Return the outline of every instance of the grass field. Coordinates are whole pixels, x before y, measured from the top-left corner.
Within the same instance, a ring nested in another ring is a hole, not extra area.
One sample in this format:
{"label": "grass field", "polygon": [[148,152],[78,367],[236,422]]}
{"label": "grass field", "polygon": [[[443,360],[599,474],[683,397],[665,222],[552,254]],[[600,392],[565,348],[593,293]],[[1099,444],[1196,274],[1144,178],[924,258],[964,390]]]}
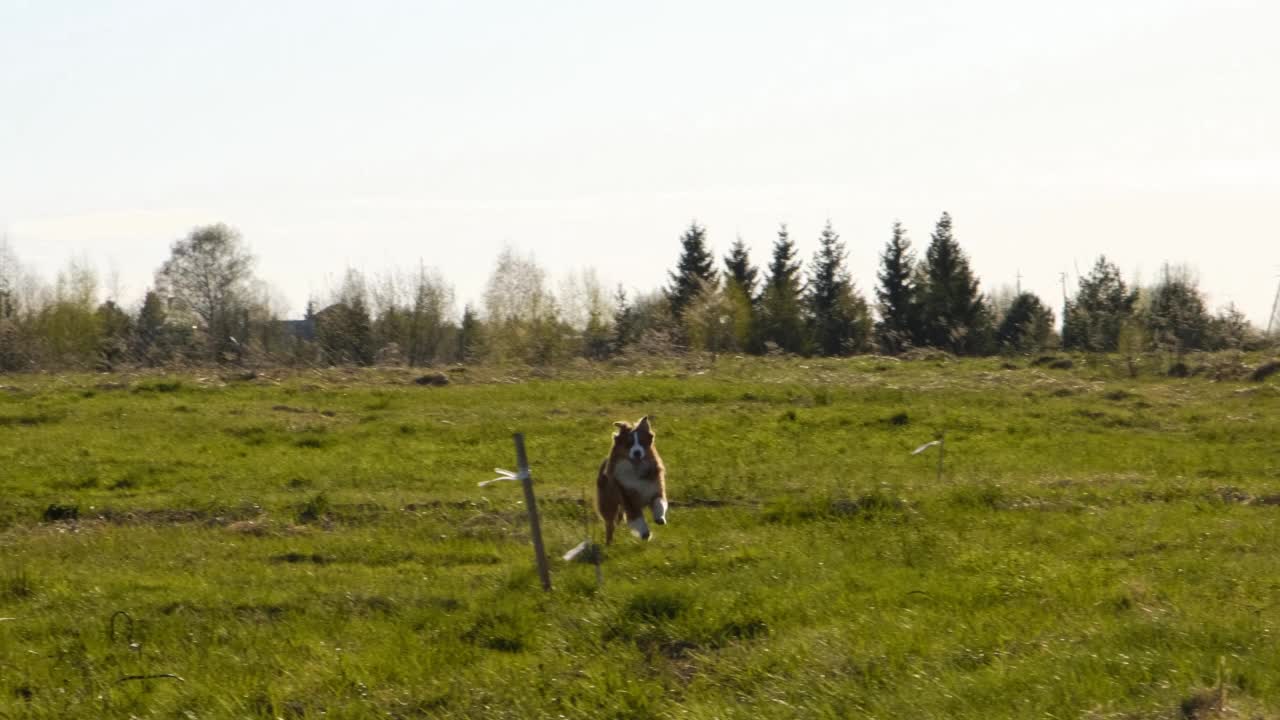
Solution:
{"label": "grass field", "polygon": [[[258,375],[0,376],[0,718],[735,718],[1137,718],[1280,717],[1280,375],[1265,382],[1129,378],[1110,362],[1077,358],[1073,369],[1053,370],[1018,361],[722,360],[702,365],[586,366],[539,374],[469,369],[446,387],[416,386],[409,371],[335,371]],[[633,419],[651,413],[669,472],[672,520],[647,545],[626,536],[607,551],[600,587],[593,567],[557,559],[584,537],[584,506],[615,419]],[[539,589],[518,485],[476,486],[513,462],[513,431],[526,432],[552,564],[554,592]],[[938,479],[935,452],[908,453],[945,431],[945,475]]]}

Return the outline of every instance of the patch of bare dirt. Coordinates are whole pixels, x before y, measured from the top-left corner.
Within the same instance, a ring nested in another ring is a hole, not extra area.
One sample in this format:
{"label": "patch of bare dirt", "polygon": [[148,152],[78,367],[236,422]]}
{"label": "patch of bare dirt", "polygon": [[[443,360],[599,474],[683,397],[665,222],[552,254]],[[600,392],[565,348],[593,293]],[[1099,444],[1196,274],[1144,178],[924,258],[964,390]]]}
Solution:
{"label": "patch of bare dirt", "polygon": [[107,508],[97,512],[93,519],[116,525],[143,525],[160,526],[198,523],[215,526],[230,526],[237,523],[243,528],[253,527],[242,523],[259,520],[262,514],[262,509],[254,504],[241,507],[217,508],[213,509],[189,508],[121,509]]}

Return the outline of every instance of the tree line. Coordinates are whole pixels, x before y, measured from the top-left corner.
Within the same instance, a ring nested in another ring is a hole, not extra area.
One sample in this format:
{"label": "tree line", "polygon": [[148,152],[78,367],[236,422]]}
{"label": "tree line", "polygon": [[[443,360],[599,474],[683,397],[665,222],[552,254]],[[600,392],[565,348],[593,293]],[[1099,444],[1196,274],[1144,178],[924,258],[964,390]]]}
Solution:
{"label": "tree line", "polygon": [[873,352],[895,355],[926,347],[959,355],[1024,354],[1053,349],[1131,353],[1161,350],[1177,353],[1262,346],[1263,338],[1232,305],[1211,315],[1192,271],[1166,265],[1154,284],[1141,288],[1125,282],[1116,264],[1101,256],[1063,303],[1061,332],[1049,304],[1031,292],[1003,290],[984,293],[945,211],[936,223],[922,257],[917,257],[906,228],[894,222],[879,257],[877,283],[870,302],[850,277],[848,249],[830,222],[820,231],[816,253],[805,263],[785,224],[779,227],[766,265],[756,266],[740,237],[720,259],[712,254],[705,227],[693,221],[679,238],[679,255],[663,287],[631,296],[621,286],[609,292],[590,268],[561,279],[558,290],[533,258],[506,247],[496,260],[480,304],[457,309],[454,289],[439,272],[423,266],[414,271],[371,278],[351,269],[327,297],[310,300],[303,320],[282,320],[267,285],[253,274],[253,258],[238,231],[223,224],[200,227],[174,243],[138,307],[126,310],[112,294],[103,302],[98,275],[84,263],[72,262],[50,284],[25,272],[9,246],[0,239],[0,370],[78,367],[109,370],[122,365],[164,366],[179,363],[316,365],[432,364],[475,361],[550,364],[578,358],[600,360],[627,353],[699,352],[839,356]]}

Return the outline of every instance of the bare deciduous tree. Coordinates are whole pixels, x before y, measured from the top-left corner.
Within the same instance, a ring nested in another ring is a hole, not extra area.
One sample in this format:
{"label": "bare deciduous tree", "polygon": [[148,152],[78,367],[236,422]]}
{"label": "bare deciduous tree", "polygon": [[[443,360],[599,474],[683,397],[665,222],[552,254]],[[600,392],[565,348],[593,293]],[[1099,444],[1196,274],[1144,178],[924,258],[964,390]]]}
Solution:
{"label": "bare deciduous tree", "polygon": [[530,257],[521,255],[508,246],[500,253],[483,295],[486,315],[486,349],[493,358],[500,361],[519,360],[535,364],[545,364],[562,355],[563,329],[556,300],[546,287],[546,272]]}

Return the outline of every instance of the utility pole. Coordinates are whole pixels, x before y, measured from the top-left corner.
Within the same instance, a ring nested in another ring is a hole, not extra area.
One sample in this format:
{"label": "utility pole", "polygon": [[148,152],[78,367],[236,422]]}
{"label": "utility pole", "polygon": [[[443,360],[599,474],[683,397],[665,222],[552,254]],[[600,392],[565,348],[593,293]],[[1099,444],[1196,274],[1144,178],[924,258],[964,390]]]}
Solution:
{"label": "utility pole", "polygon": [[1269,320],[1266,334],[1268,338],[1272,337],[1274,331],[1280,331],[1280,281],[1278,281],[1277,288]]}
{"label": "utility pole", "polygon": [[1060,280],[1063,300],[1062,313],[1060,321],[1060,328],[1065,341],[1068,317],[1068,313],[1067,278],[1067,272],[1060,272]]}

